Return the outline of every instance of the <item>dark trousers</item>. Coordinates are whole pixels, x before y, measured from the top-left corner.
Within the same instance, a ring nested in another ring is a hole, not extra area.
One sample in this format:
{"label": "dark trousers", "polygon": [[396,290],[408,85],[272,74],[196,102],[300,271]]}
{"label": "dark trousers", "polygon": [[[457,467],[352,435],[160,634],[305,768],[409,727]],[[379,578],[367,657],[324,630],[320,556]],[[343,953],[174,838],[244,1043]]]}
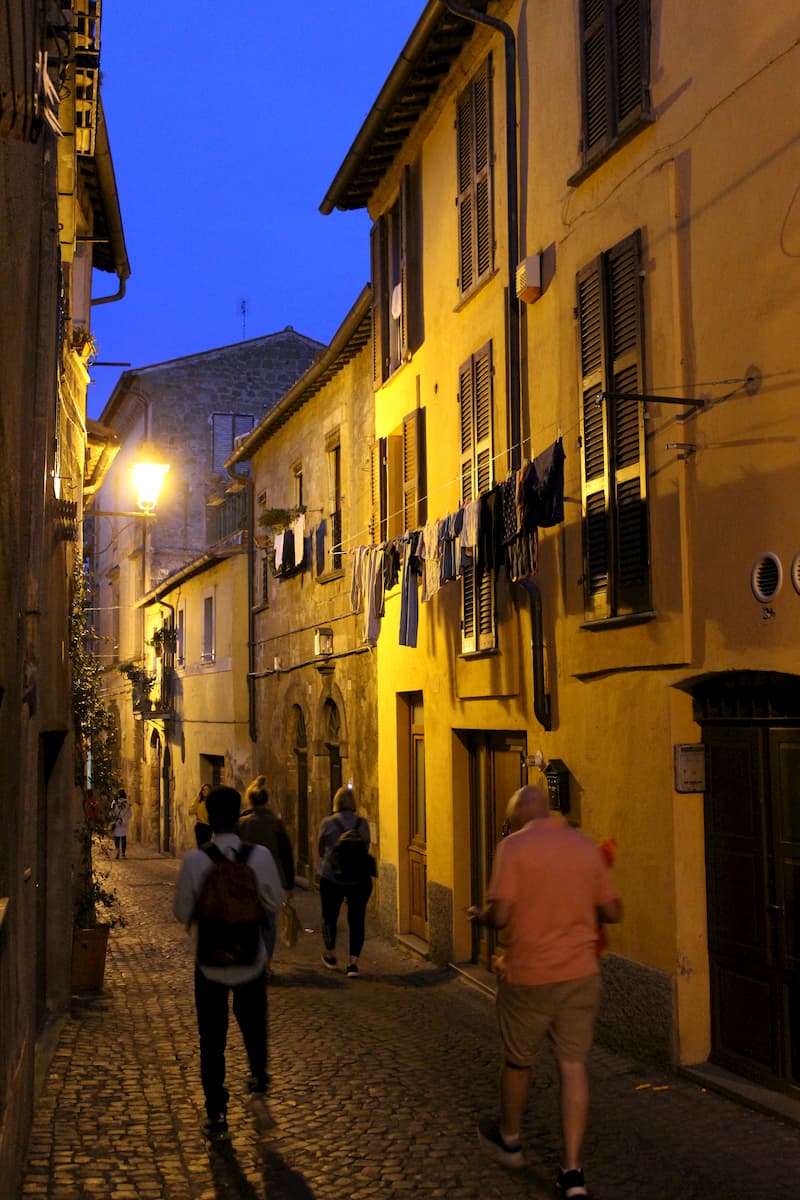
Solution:
{"label": "dark trousers", "polygon": [[127,835],[114,835],[114,842],[117,853],[121,852],[124,857],[126,853],[127,841]]}
{"label": "dark trousers", "polygon": [[321,877],[319,882],[323,929],[323,938],[326,949],[331,953],[335,948],[338,921],[342,903],[346,901],[349,936],[349,953],[351,957],[358,957],[363,947],[365,936],[365,917],[367,905],[372,891],[372,877],[368,878],[358,884],[343,886]]}
{"label": "dark trousers", "polygon": [[255,979],[233,986],[209,980],[196,966],[195,973],[195,999],[200,1046],[200,1070],[208,1117],[215,1119],[226,1112],[228,1095],[225,1085],[225,1053],[229,1020],[228,1005],[228,992],[233,994],[233,1012],[242,1034],[252,1076],[260,1083],[267,1083],[267,993],[265,976],[262,972]]}

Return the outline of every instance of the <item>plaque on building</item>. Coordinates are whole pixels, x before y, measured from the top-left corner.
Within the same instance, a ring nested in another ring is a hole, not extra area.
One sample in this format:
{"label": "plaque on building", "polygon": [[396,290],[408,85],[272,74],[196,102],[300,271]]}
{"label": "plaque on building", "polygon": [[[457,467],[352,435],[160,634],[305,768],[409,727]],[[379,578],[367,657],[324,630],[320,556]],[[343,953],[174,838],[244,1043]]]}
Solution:
{"label": "plaque on building", "polygon": [[674,754],[674,782],[675,790],[680,793],[690,793],[703,792],[705,788],[705,749],[703,744],[675,744],[673,748]]}

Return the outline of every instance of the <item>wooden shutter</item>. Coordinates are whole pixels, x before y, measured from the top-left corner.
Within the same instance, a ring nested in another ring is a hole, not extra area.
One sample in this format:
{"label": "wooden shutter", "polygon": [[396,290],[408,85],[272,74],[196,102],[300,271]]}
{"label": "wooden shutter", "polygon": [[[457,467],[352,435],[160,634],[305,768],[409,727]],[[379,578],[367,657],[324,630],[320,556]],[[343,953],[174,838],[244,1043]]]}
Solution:
{"label": "wooden shutter", "polygon": [[[461,485],[462,503],[474,499],[491,488],[494,480],[493,463],[493,415],[491,342],[487,344],[459,368],[459,384],[461,447]],[[496,643],[494,589],[494,571],[485,570],[479,582],[474,564],[466,568],[462,577],[462,654],[493,647]]]}
{"label": "wooden shutter", "polygon": [[598,258],[578,275],[578,308],[582,402],[581,408],[582,461],[583,571],[586,616],[599,618],[610,615],[609,572],[610,562],[609,463],[606,412],[606,402],[601,398],[605,388],[605,315],[603,297],[602,259]]}
{"label": "wooden shutter", "polygon": [[426,507],[425,486],[425,409],[417,409],[403,418],[402,434],[403,522],[405,531],[418,529],[425,524],[425,516],[423,511]]}
{"label": "wooden shutter", "polygon": [[424,338],[421,236],[421,166],[419,158],[413,165],[405,167],[401,179],[400,199],[401,271],[402,296],[401,357],[403,361],[421,346]]}
{"label": "wooden shutter", "polygon": [[600,156],[628,127],[637,123],[647,110],[649,81],[649,0],[581,0],[582,77],[583,89],[583,156],[588,161]]}
{"label": "wooden shutter", "polygon": [[618,134],[637,120],[646,111],[648,104],[649,72],[649,0],[614,0],[614,45],[613,50],[615,69],[615,126]]}
{"label": "wooden shutter", "polygon": [[487,61],[473,85],[475,112],[475,223],[476,277],[480,279],[492,270],[493,255],[492,187],[491,90],[490,60]]}
{"label": "wooden shutter", "polygon": [[474,123],[471,89],[467,89],[457,100],[457,159],[458,183],[457,204],[459,227],[459,287],[462,294],[471,291],[475,277],[473,167]]}
{"label": "wooden shutter", "polygon": [[388,376],[388,326],[389,306],[387,293],[386,254],[386,234],[384,218],[379,218],[372,227],[370,234],[371,273],[372,285],[371,310],[372,365],[373,387],[379,387]]}
{"label": "wooden shutter", "polygon": [[[640,611],[647,606],[649,595],[648,531],[647,527],[644,412],[642,401],[615,399],[610,407],[613,454],[613,477],[615,611],[619,613]],[[639,232],[608,251],[607,261],[610,350],[609,374],[611,393],[640,394],[643,390],[642,367],[642,317]]]}
{"label": "wooden shutter", "polygon": [[371,446],[370,470],[371,498],[370,535],[372,544],[379,544],[385,540],[386,528],[385,474],[383,467],[385,456],[385,439],[377,439]]}
{"label": "wooden shutter", "polygon": [[581,410],[585,609],[588,617],[595,619],[644,610],[649,604],[649,553],[644,416],[640,399],[619,399],[620,395],[641,395],[643,391],[643,344],[639,233],[635,233],[588,266],[578,277],[578,306],[582,392]]}

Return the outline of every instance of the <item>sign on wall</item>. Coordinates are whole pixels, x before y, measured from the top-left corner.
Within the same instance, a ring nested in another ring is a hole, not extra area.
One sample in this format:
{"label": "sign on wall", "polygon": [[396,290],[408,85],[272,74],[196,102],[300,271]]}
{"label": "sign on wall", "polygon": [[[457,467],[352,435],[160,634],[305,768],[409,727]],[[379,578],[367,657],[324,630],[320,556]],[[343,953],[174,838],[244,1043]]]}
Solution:
{"label": "sign on wall", "polygon": [[703,792],[705,788],[705,749],[703,744],[675,744],[673,748],[674,756],[674,782],[675,790],[680,793],[690,793]]}

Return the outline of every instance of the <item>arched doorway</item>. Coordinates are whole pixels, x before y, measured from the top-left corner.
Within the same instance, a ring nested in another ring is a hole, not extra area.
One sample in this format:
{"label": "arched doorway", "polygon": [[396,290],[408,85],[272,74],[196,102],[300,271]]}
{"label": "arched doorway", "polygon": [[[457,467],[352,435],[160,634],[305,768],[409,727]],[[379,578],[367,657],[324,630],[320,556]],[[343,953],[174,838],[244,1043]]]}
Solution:
{"label": "arched doorway", "polygon": [[781,673],[745,671],[712,676],[691,685],[695,719],[701,726],[706,755],[705,830],[713,1062],[779,1090],[800,1090],[800,925],[796,903],[800,894],[800,678]]}
{"label": "arched doorway", "polygon": [[152,798],[151,817],[151,837],[157,850],[162,850],[162,743],[157,731],[153,729],[150,739],[149,785],[148,792]]}
{"label": "arched doorway", "polygon": [[171,779],[172,775],[171,756],[169,745],[164,746],[162,769],[162,784],[163,842],[163,850],[168,853],[172,852],[174,841],[172,824],[173,818]]}
{"label": "arched doorway", "polygon": [[341,724],[338,706],[331,698],[325,700],[323,711],[323,739],[328,756],[329,798],[332,800],[334,794],[342,785],[341,734]]}
{"label": "arched doorway", "polygon": [[308,749],[305,719],[300,705],[293,705],[291,712],[292,743],[295,766],[295,808],[297,824],[296,853],[298,874],[306,878],[311,878],[311,866],[313,862],[313,850],[310,839],[309,807],[308,798],[309,787],[308,780]]}

